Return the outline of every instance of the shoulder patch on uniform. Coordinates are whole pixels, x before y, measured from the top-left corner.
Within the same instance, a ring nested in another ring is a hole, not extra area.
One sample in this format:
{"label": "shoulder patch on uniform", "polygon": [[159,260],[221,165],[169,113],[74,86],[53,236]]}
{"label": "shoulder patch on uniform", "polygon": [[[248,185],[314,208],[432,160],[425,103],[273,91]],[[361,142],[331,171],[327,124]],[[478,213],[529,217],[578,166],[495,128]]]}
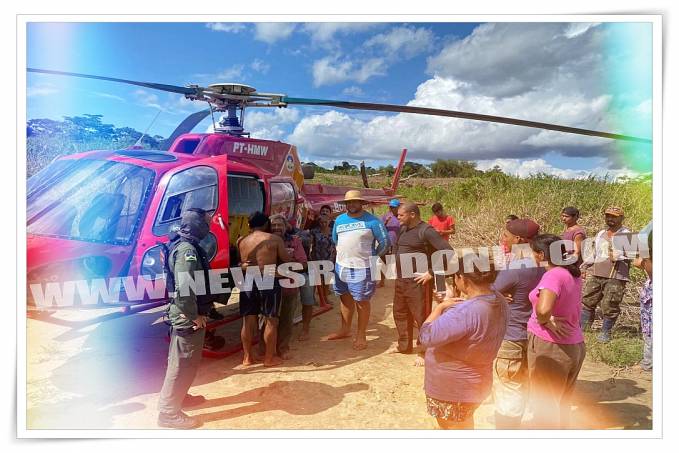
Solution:
{"label": "shoulder patch on uniform", "polygon": [[196,251],[195,253],[195,251],[191,249],[192,250],[188,250],[184,253],[184,257],[185,261],[197,261]]}

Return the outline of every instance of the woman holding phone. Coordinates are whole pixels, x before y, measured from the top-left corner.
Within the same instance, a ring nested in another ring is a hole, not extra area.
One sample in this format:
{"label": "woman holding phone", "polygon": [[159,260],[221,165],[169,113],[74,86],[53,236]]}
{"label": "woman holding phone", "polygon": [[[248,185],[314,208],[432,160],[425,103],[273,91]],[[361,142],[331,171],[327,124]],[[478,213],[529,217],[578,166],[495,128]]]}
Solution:
{"label": "woman holding phone", "polygon": [[425,379],[424,386],[428,413],[435,418],[441,429],[474,429],[473,415],[483,400],[490,394],[492,383],[492,365],[505,334],[508,316],[507,302],[503,296],[490,288],[496,275],[495,269],[482,270],[475,268],[470,272],[463,272],[463,260],[460,260],[458,272],[453,276],[455,288],[466,295],[466,299],[447,297],[435,307],[422,325],[419,338],[421,345],[426,348],[425,359]]}

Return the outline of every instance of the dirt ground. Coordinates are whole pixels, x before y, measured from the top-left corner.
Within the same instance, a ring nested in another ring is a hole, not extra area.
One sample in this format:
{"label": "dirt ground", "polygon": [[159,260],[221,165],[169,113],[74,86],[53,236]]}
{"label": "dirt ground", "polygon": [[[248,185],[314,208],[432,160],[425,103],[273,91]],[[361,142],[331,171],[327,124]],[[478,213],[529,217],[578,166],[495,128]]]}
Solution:
{"label": "dirt ground", "polygon": [[[426,414],[423,389],[423,368],[413,367],[414,356],[386,353],[396,338],[391,309],[392,281],[374,296],[367,350],[353,351],[350,339],[328,342],[319,341],[321,337],[333,331],[339,323],[338,300],[334,309],[313,319],[311,340],[303,343],[292,340],[293,358],[278,368],[242,367],[240,352],[221,360],[204,358],[191,393],[204,395],[208,401],[188,414],[200,417],[204,429],[435,429],[435,422]],[[161,319],[162,309],[158,308],[130,316],[94,323],[86,321],[92,314],[80,312],[60,313],[58,322],[28,319],[27,386],[27,425],[29,429],[155,429],[157,397],[162,384],[167,356],[166,328]],[[633,370],[616,371],[602,364],[586,361],[580,374],[573,405],[572,427],[579,429],[650,429],[652,425],[652,381],[651,374]],[[475,413],[476,429],[492,429],[493,402],[490,397]],[[236,343],[238,325],[220,332]],[[529,428],[529,412],[524,418],[524,425]]]}

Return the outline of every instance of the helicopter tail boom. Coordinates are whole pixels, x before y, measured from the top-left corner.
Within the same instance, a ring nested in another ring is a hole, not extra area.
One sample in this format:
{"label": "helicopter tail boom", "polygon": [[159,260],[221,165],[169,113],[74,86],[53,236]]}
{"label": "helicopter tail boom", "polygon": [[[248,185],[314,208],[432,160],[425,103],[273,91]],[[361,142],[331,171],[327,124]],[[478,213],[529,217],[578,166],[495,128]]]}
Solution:
{"label": "helicopter tail boom", "polygon": [[398,186],[403,167],[404,167],[406,155],[408,150],[404,148],[402,151],[400,158],[393,177],[392,182],[391,189],[390,189],[392,193],[396,193]]}

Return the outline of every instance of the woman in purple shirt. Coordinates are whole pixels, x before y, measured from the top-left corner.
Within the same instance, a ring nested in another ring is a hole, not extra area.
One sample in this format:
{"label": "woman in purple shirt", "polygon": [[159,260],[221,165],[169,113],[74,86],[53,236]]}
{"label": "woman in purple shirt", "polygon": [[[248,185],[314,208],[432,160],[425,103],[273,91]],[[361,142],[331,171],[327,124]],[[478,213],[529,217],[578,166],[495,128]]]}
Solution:
{"label": "woman in purple shirt", "polygon": [[473,272],[463,273],[463,264],[461,260],[458,273],[453,276],[456,288],[467,295],[467,299],[448,298],[436,306],[421,327],[419,338],[422,346],[426,348],[425,361],[425,379],[424,386],[429,414],[435,417],[441,429],[474,429],[473,413],[490,393],[492,384],[492,365],[505,334],[508,317],[508,305],[503,296],[490,288],[496,277],[496,270],[481,271],[475,268]]}
{"label": "woman in purple shirt", "polygon": [[[582,282],[579,268],[573,257],[566,253],[560,237],[549,234],[535,236],[531,244],[535,261],[539,263],[546,262],[546,271],[537,286],[528,296],[533,308],[533,312],[527,324],[528,336],[528,367],[531,390],[533,396],[534,426],[538,428],[567,428],[570,414],[570,398],[585,356],[584,338],[579,324],[582,304]],[[563,264],[571,260],[572,264]]]}

